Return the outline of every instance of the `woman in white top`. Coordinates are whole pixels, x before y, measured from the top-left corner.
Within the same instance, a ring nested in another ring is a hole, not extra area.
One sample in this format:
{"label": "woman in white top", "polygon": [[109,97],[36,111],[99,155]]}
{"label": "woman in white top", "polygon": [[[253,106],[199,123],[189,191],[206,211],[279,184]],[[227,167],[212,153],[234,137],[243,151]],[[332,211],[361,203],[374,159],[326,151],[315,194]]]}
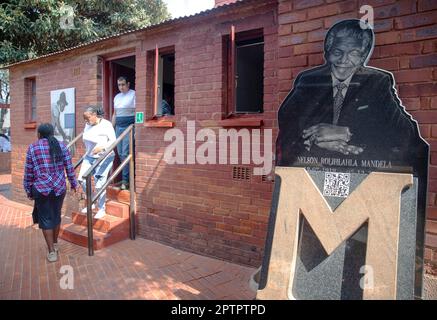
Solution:
{"label": "woman in white top", "polygon": [[[86,149],[86,154],[81,166],[78,180],[82,186],[85,193],[86,191],[86,185],[83,176],[86,172],[93,164],[97,160],[105,153],[106,149],[110,147],[116,140],[115,132],[111,122],[103,118],[103,112],[100,107],[91,106],[86,109],[83,115],[84,119],[86,122],[83,135],[83,139]],[[96,192],[98,192],[106,182],[110,171],[112,167],[115,155],[113,151],[96,167],[93,174]],[[99,210],[94,218],[102,218],[105,214],[106,191],[104,191],[98,199],[98,206]],[[81,212],[86,213],[86,207]]]}
{"label": "woman in white top", "polygon": [[[130,84],[126,77],[122,76],[117,79],[118,87],[120,91],[114,98],[114,114],[112,119],[112,123],[115,127],[116,135],[117,139],[129,126],[135,122],[135,91],[130,88]],[[124,161],[129,154],[129,135],[126,135],[117,146],[117,151],[120,158],[120,162]],[[121,189],[128,189],[129,187],[128,183],[129,179],[129,166],[125,166],[122,171],[122,178]]]}

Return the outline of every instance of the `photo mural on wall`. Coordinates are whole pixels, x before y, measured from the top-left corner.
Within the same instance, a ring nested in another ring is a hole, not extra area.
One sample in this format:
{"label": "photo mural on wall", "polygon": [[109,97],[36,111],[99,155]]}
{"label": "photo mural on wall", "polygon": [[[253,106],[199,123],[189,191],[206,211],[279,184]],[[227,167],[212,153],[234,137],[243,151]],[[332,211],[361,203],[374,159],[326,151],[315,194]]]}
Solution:
{"label": "photo mural on wall", "polygon": [[50,92],[51,98],[51,121],[55,129],[55,136],[58,140],[66,143],[66,144],[73,140],[75,136],[75,88],[67,88],[65,89],[55,90]]}

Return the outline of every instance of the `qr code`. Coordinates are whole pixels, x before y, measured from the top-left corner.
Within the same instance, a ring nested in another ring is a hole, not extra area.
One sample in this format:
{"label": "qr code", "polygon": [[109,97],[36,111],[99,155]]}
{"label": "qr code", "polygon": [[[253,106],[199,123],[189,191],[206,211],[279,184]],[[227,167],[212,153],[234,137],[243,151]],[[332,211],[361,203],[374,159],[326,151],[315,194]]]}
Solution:
{"label": "qr code", "polygon": [[323,195],[325,196],[338,197],[342,197],[346,198],[349,194],[350,178],[350,173],[325,172],[325,178],[324,182]]}

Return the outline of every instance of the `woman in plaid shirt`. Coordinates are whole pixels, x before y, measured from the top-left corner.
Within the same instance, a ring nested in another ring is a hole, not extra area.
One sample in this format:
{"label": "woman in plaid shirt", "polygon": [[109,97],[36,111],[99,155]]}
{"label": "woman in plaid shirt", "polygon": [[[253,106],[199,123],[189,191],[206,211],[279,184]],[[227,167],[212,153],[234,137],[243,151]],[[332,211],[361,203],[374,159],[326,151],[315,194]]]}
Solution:
{"label": "woman in plaid shirt", "polygon": [[24,188],[29,199],[35,200],[34,208],[40,229],[42,229],[49,251],[47,258],[50,262],[57,261],[57,252],[58,254],[57,240],[60,228],[61,218],[61,211],[66,191],[66,186],[65,171],[71,184],[72,191],[76,192],[77,183],[72,162],[70,153],[64,144],[59,142],[54,136],[54,129],[52,125],[48,123],[43,123],[38,128],[38,140],[30,145],[27,151],[24,178],[23,182]]}

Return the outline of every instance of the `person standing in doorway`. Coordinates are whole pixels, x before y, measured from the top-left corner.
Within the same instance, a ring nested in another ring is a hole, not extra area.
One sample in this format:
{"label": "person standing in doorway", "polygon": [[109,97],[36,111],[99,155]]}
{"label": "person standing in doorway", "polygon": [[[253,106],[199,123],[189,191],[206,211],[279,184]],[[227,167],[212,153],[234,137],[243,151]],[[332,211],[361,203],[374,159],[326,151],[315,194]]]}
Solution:
{"label": "person standing in doorway", "polygon": [[66,191],[66,187],[65,172],[66,172],[73,191],[76,192],[77,185],[70,153],[65,145],[54,137],[54,127],[48,123],[43,123],[38,128],[38,140],[30,145],[27,151],[23,185],[28,198],[35,201],[33,215],[34,219],[34,223],[38,223],[39,227],[42,231],[49,251],[47,255],[48,261],[53,262],[57,261],[58,257],[58,247],[57,240],[60,229],[61,217],[61,211]]}
{"label": "person standing in doorway", "polygon": [[[114,113],[112,119],[112,123],[115,127],[116,137],[118,138],[129,126],[135,122],[135,96],[136,94],[134,90],[130,89],[130,83],[125,76],[120,76],[117,80],[118,87],[120,92],[114,98]],[[129,154],[129,135],[126,135],[117,146],[117,151],[120,158],[120,162],[123,162]],[[121,189],[124,190],[129,188],[129,164],[123,168],[122,173]]]}

